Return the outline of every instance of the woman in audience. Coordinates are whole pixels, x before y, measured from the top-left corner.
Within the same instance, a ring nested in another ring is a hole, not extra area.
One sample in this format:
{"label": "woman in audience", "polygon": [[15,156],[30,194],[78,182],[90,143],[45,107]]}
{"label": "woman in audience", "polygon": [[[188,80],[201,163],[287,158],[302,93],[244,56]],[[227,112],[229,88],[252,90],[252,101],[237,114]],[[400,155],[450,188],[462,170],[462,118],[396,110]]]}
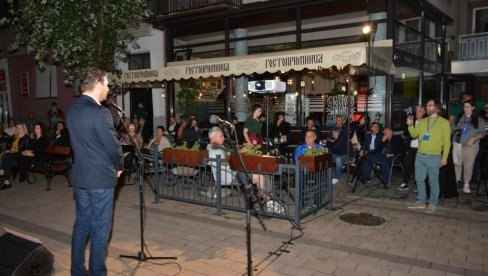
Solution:
{"label": "woman in audience", "polygon": [[149,143],[147,147],[148,149],[152,149],[153,147],[157,147],[158,152],[161,152],[166,148],[172,147],[168,139],[164,135],[165,130],[163,126],[157,126],[156,131],[156,135]]}
{"label": "woman in audience", "polygon": [[128,126],[128,132],[124,131],[121,134],[120,143],[123,145],[131,145],[140,149],[143,147],[143,140],[141,134],[137,131],[136,126],[132,123],[131,122]]}
{"label": "woman in audience", "polygon": [[28,167],[33,166],[43,166],[46,160],[44,154],[46,149],[49,144],[49,140],[47,128],[44,124],[40,123],[36,123],[34,126],[34,138],[30,140],[28,145],[26,149],[20,152],[20,157],[18,160],[19,182],[22,182],[26,180],[26,172]]}
{"label": "woman in audience", "polygon": [[456,179],[458,183],[461,181],[461,175],[464,179],[463,193],[470,193],[470,183],[473,171],[474,162],[479,150],[479,142],[485,135],[485,123],[484,118],[479,117],[473,100],[468,100],[463,103],[463,111],[457,116],[452,128],[454,132],[453,139],[459,138],[459,142],[462,144],[462,165],[455,165]]}
{"label": "woman in audience", "polygon": [[181,122],[176,134],[176,138],[179,140],[181,140],[183,136],[183,132],[187,125],[187,120],[183,118],[182,117]]}
{"label": "woman in audience", "polygon": [[10,145],[8,147],[9,150],[2,156],[0,167],[0,176],[3,180],[1,186],[0,184],[0,189],[7,189],[11,187],[10,180],[11,175],[12,171],[11,170],[12,164],[18,160],[20,156],[20,152],[27,149],[29,142],[29,138],[26,126],[23,124],[18,124],[15,126],[16,130],[15,135],[12,140]]}
{"label": "woman in audience", "polygon": [[279,146],[279,149],[282,154],[286,153],[287,142],[288,140],[288,136],[291,130],[291,124],[285,121],[285,116],[284,112],[277,112],[275,117],[275,121],[272,125],[270,131],[270,139],[276,140],[272,143],[274,143],[278,142]]}
{"label": "woman in audience", "polygon": [[14,120],[12,119],[10,120],[9,121],[8,126],[5,130],[5,133],[9,136],[14,136],[16,133],[16,124]]}
{"label": "woman in audience", "polygon": [[263,139],[261,131],[262,131],[262,126],[260,122],[259,123],[259,118],[262,112],[262,108],[259,104],[255,104],[252,109],[251,116],[245,121],[244,126],[243,134],[245,141],[243,142],[253,145],[262,145],[263,143]]}
{"label": "woman in audience", "polygon": [[55,131],[52,138],[53,138],[51,142],[52,145],[61,146],[70,146],[70,143],[68,131],[64,122],[65,121],[58,121],[55,127]]}

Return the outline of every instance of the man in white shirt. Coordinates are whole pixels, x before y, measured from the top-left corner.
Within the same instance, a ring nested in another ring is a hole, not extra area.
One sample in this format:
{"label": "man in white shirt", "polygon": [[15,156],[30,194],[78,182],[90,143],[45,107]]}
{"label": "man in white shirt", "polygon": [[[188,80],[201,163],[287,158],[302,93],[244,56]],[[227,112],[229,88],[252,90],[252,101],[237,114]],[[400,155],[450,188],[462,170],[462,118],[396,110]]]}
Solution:
{"label": "man in white shirt", "polygon": [[[402,191],[403,190],[409,190],[408,184],[412,174],[414,167],[415,160],[417,151],[419,144],[418,136],[417,138],[411,139],[410,143],[410,147],[407,149],[405,157],[405,166],[403,176],[403,182],[398,189]],[[421,105],[415,106],[415,118],[414,125],[416,126],[419,121],[425,116],[426,112],[425,107]],[[407,129],[406,131],[407,137],[411,137]]]}

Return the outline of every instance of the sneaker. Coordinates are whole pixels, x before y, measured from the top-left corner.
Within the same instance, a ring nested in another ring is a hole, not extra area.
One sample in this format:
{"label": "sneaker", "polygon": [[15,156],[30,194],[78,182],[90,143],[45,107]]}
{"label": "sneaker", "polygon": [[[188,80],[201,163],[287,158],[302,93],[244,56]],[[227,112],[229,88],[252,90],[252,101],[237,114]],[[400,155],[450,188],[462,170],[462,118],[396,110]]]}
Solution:
{"label": "sneaker", "polygon": [[436,205],[428,205],[427,209],[426,207],[425,213],[429,213],[430,214],[435,212],[436,210]]}
{"label": "sneaker", "polygon": [[421,203],[418,201],[417,201],[411,205],[410,205],[406,208],[411,209],[424,209],[426,208],[426,204],[425,203]]}
{"label": "sneaker", "polygon": [[338,179],[334,178],[332,180],[332,184],[334,185],[338,183],[340,181]]}
{"label": "sneaker", "polygon": [[470,194],[471,192],[469,184],[465,184],[463,188],[463,192],[467,194]]}
{"label": "sneaker", "polygon": [[407,190],[409,189],[408,185],[406,183],[402,183],[398,189],[398,190],[402,191]]}
{"label": "sneaker", "polygon": [[272,200],[271,200],[266,203],[266,211],[270,213],[273,213],[280,214],[284,213],[284,206],[276,201]]}

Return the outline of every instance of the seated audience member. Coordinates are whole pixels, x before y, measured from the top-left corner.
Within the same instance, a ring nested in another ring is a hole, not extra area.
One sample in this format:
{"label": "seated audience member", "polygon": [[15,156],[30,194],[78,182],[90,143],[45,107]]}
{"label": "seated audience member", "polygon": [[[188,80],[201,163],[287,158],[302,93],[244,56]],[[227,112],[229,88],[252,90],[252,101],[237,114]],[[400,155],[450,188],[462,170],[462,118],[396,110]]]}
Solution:
{"label": "seated audience member", "polygon": [[179,140],[182,140],[184,129],[186,128],[187,124],[187,120],[183,118],[180,118],[180,124],[176,134],[176,138]]}
{"label": "seated audience member", "polygon": [[187,147],[189,148],[193,147],[194,144],[200,140],[201,136],[201,130],[198,126],[198,121],[194,118],[192,119],[191,119],[189,124],[187,125],[183,131],[182,140],[183,141],[187,143]]}
{"label": "seated audience member", "polygon": [[27,169],[31,166],[44,166],[46,160],[44,153],[49,144],[49,139],[47,127],[41,123],[35,123],[34,126],[34,138],[30,140],[26,148],[19,153],[21,154],[18,160],[19,182],[25,182],[27,174]]}
{"label": "seated audience member", "polygon": [[311,129],[312,130],[307,130],[305,134],[305,143],[302,144],[298,146],[295,150],[294,154],[294,158],[295,162],[297,161],[298,157],[298,156],[302,156],[306,154],[307,150],[310,150],[315,148],[318,149],[323,149],[324,147],[316,142],[316,134],[315,130]]}
{"label": "seated audience member", "polygon": [[300,138],[301,143],[306,143],[306,132],[310,130],[312,130],[315,132],[315,136],[316,138],[315,143],[320,143],[320,139],[321,133],[320,127],[316,126],[312,117],[307,117],[306,120],[306,126],[302,128],[301,135],[301,140]]}
{"label": "seated audience member", "polygon": [[177,133],[179,126],[179,125],[176,121],[176,120],[175,116],[170,116],[169,119],[169,123],[166,129],[168,134],[168,136],[172,137],[173,140],[177,138]]}
{"label": "seated audience member", "polygon": [[11,138],[11,137],[5,133],[4,129],[3,124],[4,123],[0,122],[0,152],[2,152],[6,150],[7,146],[8,143]]}
{"label": "seated audience member", "polygon": [[26,126],[29,133],[33,133],[34,131],[34,126],[37,122],[36,120],[33,112],[29,112],[28,115],[28,119],[25,123]]}
{"label": "seated audience member", "polygon": [[56,124],[54,133],[51,142],[52,145],[59,146],[70,146],[70,143],[69,134],[65,124],[64,121],[58,121]]}
{"label": "seated audience member", "polygon": [[342,134],[343,133],[347,133],[347,129],[345,124],[344,123],[344,119],[342,115],[337,115],[336,118],[336,124],[334,128],[339,128]]}
{"label": "seated audience member", "polygon": [[17,162],[20,156],[20,152],[27,149],[29,142],[29,137],[26,126],[23,124],[16,124],[16,132],[10,144],[7,148],[9,149],[2,157],[0,167],[0,176],[3,180],[1,186],[0,184],[0,189],[6,189],[11,188],[10,179],[12,172],[12,165]]}
{"label": "seated audience member", "polygon": [[394,156],[405,152],[404,142],[400,135],[394,136],[391,128],[385,128],[382,135],[381,141],[378,147],[375,151],[369,151],[366,157],[368,160],[364,163],[365,173],[365,179],[370,181],[372,170],[372,164],[379,163],[382,171],[383,179],[383,185],[387,185],[389,181],[391,168]]}
{"label": "seated audience member", "polygon": [[[278,142],[279,146],[279,149],[282,154],[286,153],[287,142],[288,140],[288,136],[291,130],[291,126],[290,123],[286,122],[285,119],[285,114],[282,112],[278,112],[277,111],[275,120],[273,124],[271,125],[270,130],[270,139],[272,139],[273,143]],[[277,140],[278,141],[273,141],[273,140]]]}
{"label": "seated audience member", "polygon": [[136,126],[134,124],[130,123],[128,127],[128,132],[124,131],[121,132],[120,144],[125,145],[131,145],[140,149],[143,147],[143,140],[141,134],[137,132]]}
{"label": "seated audience member", "polygon": [[[343,164],[349,160],[349,158],[353,153],[352,145],[350,141],[348,142],[347,136],[345,132],[344,133],[340,127],[335,127],[332,131],[332,139],[328,140],[326,144],[328,148],[332,151],[333,155],[332,157],[336,164],[335,176],[332,180],[332,184],[338,183],[342,175],[342,170]],[[349,152],[347,151],[349,146]]]}
{"label": "seated audience member", "polygon": [[368,133],[363,141],[360,141],[361,144],[360,153],[361,156],[366,153],[370,153],[373,154],[377,153],[377,149],[378,149],[383,137],[381,135],[379,126],[377,122],[373,122],[370,127],[371,133]]}
{"label": "seated audience member", "polygon": [[151,148],[157,147],[158,152],[164,152],[162,151],[166,148],[172,147],[168,139],[164,136],[165,130],[163,126],[157,126],[156,131],[156,135],[149,143],[147,147],[149,149],[153,149]]}
{"label": "seated audience member", "polygon": [[146,119],[144,118],[139,118],[138,121],[139,123],[138,130],[141,135],[143,139],[143,143],[146,144],[148,143],[153,134],[153,132],[152,127],[146,124]]}
{"label": "seated audience member", "polygon": [[8,124],[8,128],[5,129],[5,133],[9,136],[14,136],[16,133],[16,122],[12,119],[10,119]]}
{"label": "seated audience member", "polygon": [[[210,142],[207,147],[209,154],[209,158],[213,159],[217,158],[217,155],[220,155],[221,159],[221,185],[223,186],[230,185],[236,176],[236,172],[231,170],[228,163],[228,157],[230,152],[225,150],[224,144],[224,140],[225,140],[223,132],[219,127],[212,127],[209,131],[208,136],[209,134]],[[215,180],[217,178],[216,169],[216,162],[214,161],[209,162],[212,169],[212,173]]]}
{"label": "seated audience member", "polygon": [[238,143],[241,144],[243,144],[244,140],[243,131],[244,127],[244,123],[243,122],[239,122],[237,117],[233,116],[235,117],[232,117],[232,121],[231,122],[234,127],[231,134],[233,136],[231,137],[230,137],[234,142],[235,138],[235,134],[237,134]]}

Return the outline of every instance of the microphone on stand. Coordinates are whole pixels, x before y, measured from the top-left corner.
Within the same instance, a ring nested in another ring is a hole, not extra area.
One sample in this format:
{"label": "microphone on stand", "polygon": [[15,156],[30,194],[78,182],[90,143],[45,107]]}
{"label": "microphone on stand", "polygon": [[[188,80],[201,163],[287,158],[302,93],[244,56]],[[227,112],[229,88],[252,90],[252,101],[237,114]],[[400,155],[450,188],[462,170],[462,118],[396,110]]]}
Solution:
{"label": "microphone on stand", "polygon": [[116,110],[116,111],[125,115],[125,111],[114,102],[113,101],[112,99],[107,99],[106,102],[107,105],[110,106],[114,107]]}
{"label": "microphone on stand", "polygon": [[231,123],[225,120],[223,120],[216,115],[211,115],[209,119],[209,122],[212,124],[224,124],[224,125],[226,124],[232,127],[234,127],[235,126]]}

